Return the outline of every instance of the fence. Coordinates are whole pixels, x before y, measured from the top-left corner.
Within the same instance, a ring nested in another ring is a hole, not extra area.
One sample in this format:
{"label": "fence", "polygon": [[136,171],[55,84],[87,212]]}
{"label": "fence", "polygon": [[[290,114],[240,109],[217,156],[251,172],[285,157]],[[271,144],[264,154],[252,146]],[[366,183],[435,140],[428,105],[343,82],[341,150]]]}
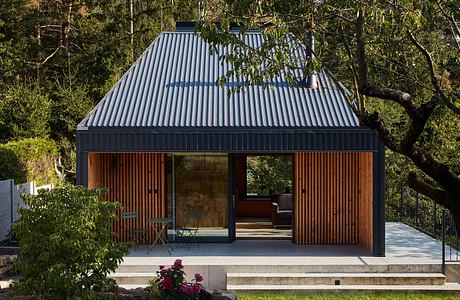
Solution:
{"label": "fence", "polygon": [[430,199],[407,187],[400,187],[399,201],[388,203],[387,208],[387,221],[397,221],[402,222],[442,242],[442,258],[443,272],[445,268],[445,263],[454,262],[460,262],[460,256],[459,252],[460,248],[458,234],[453,218],[450,212]]}
{"label": "fence", "polygon": [[11,228],[11,224],[19,218],[18,209],[25,206],[25,205],[21,198],[21,195],[33,195],[37,194],[38,190],[43,189],[51,189],[55,187],[51,184],[41,186],[37,186],[35,182],[28,182],[23,184],[15,185],[14,180],[11,179],[9,180],[0,181],[0,241],[4,240],[6,239]]}

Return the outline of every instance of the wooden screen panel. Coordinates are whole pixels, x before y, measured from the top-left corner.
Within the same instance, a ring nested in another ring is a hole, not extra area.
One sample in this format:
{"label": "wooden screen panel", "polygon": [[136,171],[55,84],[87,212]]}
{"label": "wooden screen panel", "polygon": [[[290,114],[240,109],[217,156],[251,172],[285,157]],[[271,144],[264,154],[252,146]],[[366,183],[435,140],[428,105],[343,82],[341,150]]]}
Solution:
{"label": "wooden screen panel", "polygon": [[328,152],[326,153],[296,153],[295,158],[295,215],[294,236],[296,244],[361,244],[370,250],[372,246],[372,153],[350,153]]}
{"label": "wooden screen panel", "polygon": [[[145,236],[145,243],[149,244],[153,243],[155,237],[147,221],[148,218],[155,218],[166,217],[165,190],[165,155],[160,153],[89,153],[88,158],[88,188],[106,188],[108,191],[105,196],[108,201],[121,203],[122,208],[119,213],[118,220],[113,223],[113,229],[117,236],[116,241],[129,241],[128,229],[145,228],[147,233]],[[123,212],[138,212],[139,218],[135,219],[122,219],[121,214]]]}
{"label": "wooden screen panel", "polygon": [[359,226],[358,230],[359,238],[359,243],[362,247],[368,249],[371,253],[373,249],[373,203],[372,199],[373,173],[373,158],[372,153],[366,153],[360,157],[359,173],[360,175],[359,179],[359,183],[361,187],[369,187],[367,188],[361,188],[359,191],[359,204],[360,202],[359,211]]}

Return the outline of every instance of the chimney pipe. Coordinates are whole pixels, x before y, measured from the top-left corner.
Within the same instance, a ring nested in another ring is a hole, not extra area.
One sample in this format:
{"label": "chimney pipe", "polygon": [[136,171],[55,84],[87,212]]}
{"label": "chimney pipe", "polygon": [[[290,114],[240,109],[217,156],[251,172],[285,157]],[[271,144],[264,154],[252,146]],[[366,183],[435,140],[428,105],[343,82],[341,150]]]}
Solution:
{"label": "chimney pipe", "polygon": [[[314,51],[315,53],[315,48],[314,33],[313,35],[314,29],[314,18],[312,15],[311,19],[310,28],[309,47],[310,49],[308,54],[311,62],[312,64],[315,58]],[[317,78],[317,74],[315,70],[313,73],[308,76],[306,84],[308,88],[317,88],[318,86]]]}

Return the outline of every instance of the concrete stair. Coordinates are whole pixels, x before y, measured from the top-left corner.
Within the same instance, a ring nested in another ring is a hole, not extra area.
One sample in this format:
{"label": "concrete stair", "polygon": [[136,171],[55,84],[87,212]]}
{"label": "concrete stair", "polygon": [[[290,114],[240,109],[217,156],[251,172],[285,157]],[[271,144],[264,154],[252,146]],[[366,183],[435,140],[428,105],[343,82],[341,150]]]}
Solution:
{"label": "concrete stair", "polygon": [[[321,265],[304,265],[301,264],[297,265],[231,265],[225,266],[227,273],[409,273],[441,273],[441,264],[402,264],[354,265],[335,265],[331,264]],[[158,269],[158,265],[140,264],[129,264],[121,263],[117,269],[117,273],[150,273],[154,274]]]}
{"label": "concrete stair", "polygon": [[157,275],[156,273],[142,272],[127,272],[125,273],[117,272],[113,274],[108,275],[110,276],[109,277],[115,280],[119,286],[124,286],[143,287],[147,286],[150,280],[154,279]]}
{"label": "concrete stair", "polygon": [[[222,273],[222,288],[235,291],[297,291],[308,292],[335,291],[366,291],[383,290],[406,291],[460,291],[460,284],[454,283],[446,283],[446,278],[441,272],[441,266],[437,264],[392,264],[334,265],[234,265],[220,266],[215,269]],[[129,289],[147,286],[149,281],[156,277],[157,265],[120,264],[116,273],[109,275],[116,281],[119,286]],[[203,266],[199,265],[188,265],[185,270],[188,275],[198,272],[204,275],[206,281],[215,277],[216,273],[206,275],[206,271],[200,270]],[[205,266],[204,270],[210,270],[214,266]]]}
{"label": "concrete stair", "polygon": [[428,292],[445,293],[460,292],[460,284],[456,283],[446,283],[442,285],[338,285],[340,286],[332,285],[260,285],[256,286],[252,285],[228,285],[226,289],[237,292],[239,291],[252,292],[262,292],[266,291],[273,292],[285,292],[294,291],[301,294],[320,293],[325,293],[330,294],[331,292],[344,293],[348,292],[352,293],[359,292],[390,291],[411,292],[409,291],[418,292]]}
{"label": "concrete stair", "polygon": [[438,273],[227,273],[227,287],[236,287],[240,285],[249,286],[271,286],[282,285],[286,286],[293,285],[297,286],[320,285],[426,285],[441,285],[445,284],[445,275]]}
{"label": "concrete stair", "polygon": [[282,266],[242,266],[238,268],[230,268],[227,274],[226,289],[234,291],[271,291],[275,292],[298,291],[303,293],[342,292],[346,291],[355,292],[365,292],[382,290],[401,291],[419,291],[460,292],[460,283],[446,283],[446,277],[441,273],[440,265],[421,264],[395,265],[388,265],[352,265],[348,266],[326,265]]}

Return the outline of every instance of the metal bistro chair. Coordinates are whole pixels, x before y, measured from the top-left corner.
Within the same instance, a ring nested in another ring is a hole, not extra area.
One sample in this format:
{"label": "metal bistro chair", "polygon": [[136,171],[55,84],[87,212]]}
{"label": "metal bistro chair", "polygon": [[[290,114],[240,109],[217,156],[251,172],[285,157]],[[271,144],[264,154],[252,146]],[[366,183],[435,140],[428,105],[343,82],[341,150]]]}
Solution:
{"label": "metal bistro chair", "polygon": [[[145,228],[136,226],[137,227],[131,228],[127,228],[126,231],[130,240],[135,242],[137,246],[141,243],[138,242],[145,242],[145,238],[146,230]],[[125,220],[138,220],[139,218],[139,213],[136,211],[132,211],[128,212],[122,212],[122,219]]]}
{"label": "metal bistro chair", "polygon": [[[186,246],[189,250],[193,245],[200,247],[197,234],[198,234],[199,225],[196,226],[183,227],[176,228],[176,233],[179,238],[186,238],[187,240]],[[185,213],[187,220],[192,223],[194,222],[197,224],[202,217],[204,212],[200,211],[194,211],[190,210]],[[177,243],[175,248],[179,247],[179,243]]]}

